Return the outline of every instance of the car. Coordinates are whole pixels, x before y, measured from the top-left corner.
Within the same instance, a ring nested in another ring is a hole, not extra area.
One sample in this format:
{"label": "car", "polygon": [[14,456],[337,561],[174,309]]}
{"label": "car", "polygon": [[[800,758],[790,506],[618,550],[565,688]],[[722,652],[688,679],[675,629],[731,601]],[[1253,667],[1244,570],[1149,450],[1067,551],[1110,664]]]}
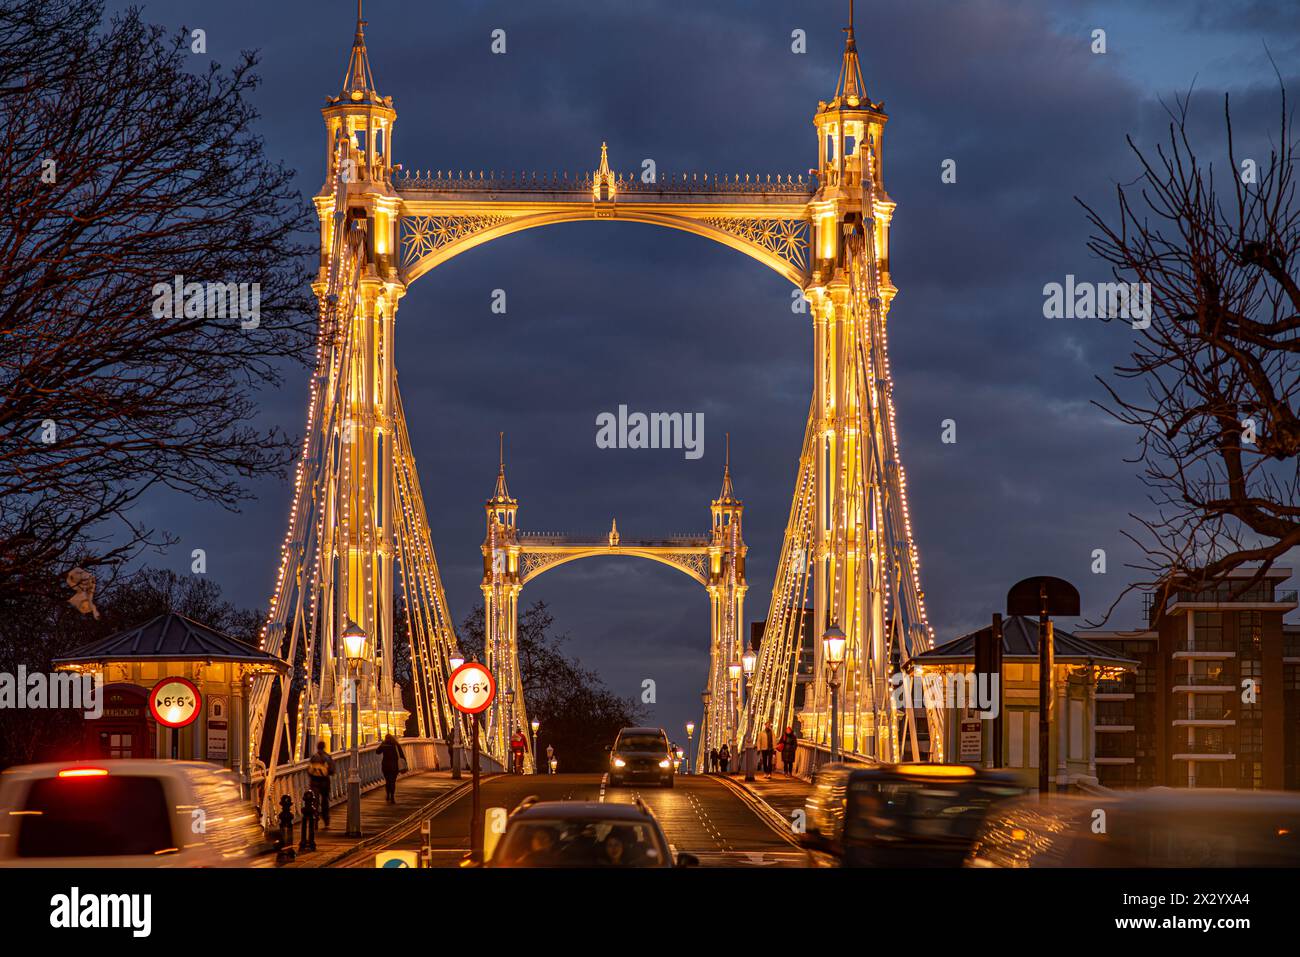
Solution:
{"label": "car", "polygon": [[48,763],[13,767],[0,774],[0,820],[7,824],[0,836],[0,867],[195,867],[248,866],[269,847],[255,807],[242,799],[235,774],[204,762],[122,759]]}
{"label": "car", "polygon": [[983,822],[966,862],[970,867],[1142,867],[1146,868],[1215,867],[1300,867],[1300,795],[1293,792],[1200,790],[1153,788],[1145,790],[1081,796],[1053,796],[1045,802],[1031,796],[997,807]]}
{"label": "car", "polygon": [[1026,793],[1012,776],[964,764],[916,763],[870,765],[831,764],[816,771],[813,792],[806,801],[806,830],[800,840],[813,867],[957,867],[962,865],[984,816],[994,804]]}
{"label": "car", "polygon": [[487,867],[525,868],[648,867],[698,866],[698,859],[686,853],[675,856],[653,812],[639,798],[633,803],[572,801],[542,801],[529,796],[508,817],[505,831],[486,862]]}
{"label": "car", "polygon": [[621,730],[610,749],[609,775],[608,780],[609,786],[619,786],[626,782],[641,780],[656,782],[665,787],[673,787],[675,774],[674,755],[666,733],[663,728],[629,727]]}

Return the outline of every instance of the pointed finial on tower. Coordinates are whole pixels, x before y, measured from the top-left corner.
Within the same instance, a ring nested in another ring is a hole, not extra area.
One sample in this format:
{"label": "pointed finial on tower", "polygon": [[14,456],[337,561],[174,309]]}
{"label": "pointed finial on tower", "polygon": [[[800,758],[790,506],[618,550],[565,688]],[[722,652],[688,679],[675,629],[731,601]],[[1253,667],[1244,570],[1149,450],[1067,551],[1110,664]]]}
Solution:
{"label": "pointed finial on tower", "polygon": [[364,39],[364,26],[367,22],[363,19],[362,0],[358,0],[356,26],[353,45],[343,86],[343,94],[351,99],[358,100],[368,93],[378,99],[378,93],[374,83]]}
{"label": "pointed finial on tower", "polygon": [[499,470],[493,495],[492,502],[510,502],[511,500],[506,482],[504,464],[504,431],[499,433]]}
{"label": "pointed finial on tower", "polygon": [[735,501],[733,485],[730,474],[729,463],[729,439],[730,435],[728,431],[725,436],[724,474],[722,487],[718,501],[723,502],[730,502]]}
{"label": "pointed finial on tower", "polygon": [[834,98],[841,103],[850,107],[856,107],[861,103],[868,100],[861,72],[860,60],[857,51],[854,26],[854,0],[850,0],[848,25],[843,29],[846,34],[846,43],[841,70]]}

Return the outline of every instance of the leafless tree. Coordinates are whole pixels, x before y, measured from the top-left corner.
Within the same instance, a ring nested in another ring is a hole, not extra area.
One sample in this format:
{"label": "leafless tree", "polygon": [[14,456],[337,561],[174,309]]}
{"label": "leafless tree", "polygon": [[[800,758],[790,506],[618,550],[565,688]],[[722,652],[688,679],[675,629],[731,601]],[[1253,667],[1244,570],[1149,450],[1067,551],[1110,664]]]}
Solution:
{"label": "leafless tree", "polygon": [[[257,84],[252,53],[227,70],[191,50],[191,36],[145,24],[135,9],[105,21],[102,0],[0,0],[0,597],[57,587],[73,554],[109,565],[166,538],[135,521],[130,510],[145,492],[161,486],[233,509],[246,497],[247,478],[282,473],[293,455],[293,443],[279,429],[255,427],[257,390],[276,382],[287,361],[309,359],[315,327],[303,237],[313,229],[311,212],[291,184],[291,172],[266,157],[249,97]],[[180,278],[214,288],[216,296],[166,305],[164,291]],[[242,283],[251,308],[257,283],[257,317],[226,299]]]}
{"label": "leafless tree", "polygon": [[1107,217],[1080,200],[1095,231],[1088,247],[1110,265],[1118,280],[1150,284],[1150,327],[1135,334],[1134,351],[1104,384],[1109,398],[1099,404],[1118,420],[1139,430],[1139,456],[1153,511],[1132,517],[1140,527],[1127,535],[1143,549],[1145,581],[1130,587],[1155,588],[1157,614],[1172,589],[1206,587],[1245,567],[1256,573],[1234,581],[1233,596],[1246,592],[1284,553],[1300,544],[1300,334],[1300,287],[1297,282],[1300,247],[1300,208],[1296,202],[1294,129],[1282,84],[1277,135],[1267,159],[1238,155],[1228,98],[1224,96],[1224,167],[1201,158],[1189,132],[1190,95],[1171,108],[1168,139],[1150,152],[1128,141],[1142,171],[1134,183],[1117,187],[1117,212]]}

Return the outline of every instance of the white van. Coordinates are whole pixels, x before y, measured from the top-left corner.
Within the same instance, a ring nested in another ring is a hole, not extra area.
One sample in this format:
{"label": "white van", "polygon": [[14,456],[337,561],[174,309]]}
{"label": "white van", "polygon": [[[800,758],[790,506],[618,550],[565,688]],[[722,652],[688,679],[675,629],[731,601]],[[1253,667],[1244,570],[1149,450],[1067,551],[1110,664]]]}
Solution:
{"label": "white van", "polygon": [[270,865],[274,855],[256,857],[268,846],[255,807],[242,799],[234,773],[205,763],[158,760],[94,760],[17,766],[0,773],[0,867],[205,867]]}

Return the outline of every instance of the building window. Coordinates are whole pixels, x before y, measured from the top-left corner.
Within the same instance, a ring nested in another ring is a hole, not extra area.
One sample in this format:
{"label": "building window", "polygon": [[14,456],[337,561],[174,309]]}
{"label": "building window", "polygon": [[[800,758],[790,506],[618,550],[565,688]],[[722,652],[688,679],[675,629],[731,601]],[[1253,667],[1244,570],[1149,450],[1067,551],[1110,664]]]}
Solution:
{"label": "building window", "polygon": [[1242,655],[1260,655],[1262,644],[1262,614],[1258,611],[1237,612],[1238,640],[1238,652]]}
{"label": "building window", "polygon": [[1223,612],[1194,612],[1194,636],[1195,648],[1199,650],[1222,650],[1223,638]]}

